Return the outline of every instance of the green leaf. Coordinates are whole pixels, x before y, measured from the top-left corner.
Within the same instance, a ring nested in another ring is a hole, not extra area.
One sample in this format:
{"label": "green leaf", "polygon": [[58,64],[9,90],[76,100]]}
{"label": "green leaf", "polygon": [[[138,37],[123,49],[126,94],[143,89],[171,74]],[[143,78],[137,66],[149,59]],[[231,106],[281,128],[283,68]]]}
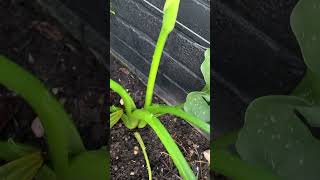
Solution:
{"label": "green leaf", "polygon": [[205,59],[201,65],[201,68],[200,68],[203,75],[204,79],[206,83],[206,89],[207,87],[209,91],[207,92],[210,92],[210,48],[206,50],[205,53]]}
{"label": "green leaf", "polygon": [[[318,17],[320,17],[320,4],[319,0],[300,0],[295,7],[291,15],[291,26],[294,33],[297,39],[301,49],[305,64],[307,65],[307,73],[305,78],[299,85],[296,91],[305,92],[301,94],[307,95],[308,99],[313,101],[318,104],[320,103],[320,68],[320,25]],[[297,93],[294,93],[295,96]]]}
{"label": "green leaf", "polygon": [[283,180],[279,177],[278,177],[268,170],[253,165],[247,162],[242,160],[237,156],[223,149],[214,149],[214,147],[211,148],[212,154],[212,156],[210,164],[210,169],[215,171],[216,172],[224,175],[233,180]]}
{"label": "green leaf", "polygon": [[210,134],[210,124],[204,122],[204,121],[197,117],[186,112],[179,107],[176,107],[164,105],[154,104],[154,105],[147,107],[146,110],[151,113],[152,113],[153,116],[157,117],[156,114],[166,114],[168,113],[175,116],[179,117],[184,120],[203,131],[204,133],[209,134]]}
{"label": "green leaf", "polygon": [[194,175],[192,170],[178,147],[175,142],[172,138],[167,130],[155,116],[149,112],[145,110],[138,109],[133,112],[132,116],[142,119],[148,123],[155,132],[159,138],[170,155],[179,172],[179,173],[183,178],[187,180],[191,180],[196,179],[195,175]]}
{"label": "green leaf", "polygon": [[43,162],[43,160],[41,156],[41,153],[37,152],[38,153],[33,153],[20,158],[16,160],[10,162],[0,167],[0,176],[2,179],[11,180],[32,180],[38,171],[41,166]]}
{"label": "green leaf", "polygon": [[37,148],[27,145],[19,143],[15,143],[12,139],[10,139],[6,142],[0,141],[0,158],[1,160],[10,161],[14,160],[31,153],[33,152],[37,152],[39,151]]}
{"label": "green leaf", "polygon": [[192,92],[187,95],[186,101],[184,105],[184,110],[188,113],[193,115],[206,122],[210,122],[210,104],[209,106],[210,100],[210,94],[209,94],[202,92]]}
{"label": "green leaf", "polygon": [[320,149],[320,142],[314,138],[308,129],[295,113],[296,107],[310,107],[309,103],[303,99],[291,96],[265,96],[257,99],[250,104],[245,115],[245,123],[243,129],[240,131],[236,145],[237,150],[241,157],[243,159],[252,164],[272,171],[284,179],[297,180],[302,180],[306,179],[311,180],[315,180],[320,177],[320,173],[318,163],[320,159],[319,153]]}
{"label": "green leaf", "polygon": [[320,4],[319,0],[300,0],[295,7],[291,15],[291,26],[294,33],[298,41],[303,54],[304,60],[310,70],[318,76],[320,76],[320,60],[319,62],[320,56],[320,25],[318,17],[320,17]]}
{"label": "green leaf", "polygon": [[110,128],[111,128],[119,121],[123,114],[123,110],[122,109],[118,109],[118,110],[110,114]]}
{"label": "green leaf", "polygon": [[320,107],[318,106],[309,107],[303,106],[299,106],[295,108],[297,109],[297,111],[302,115],[310,126],[315,127],[320,127]]}
{"label": "green leaf", "polygon": [[109,179],[109,173],[108,175],[109,167],[109,162],[108,153],[105,151],[101,150],[97,150],[95,151],[88,151],[84,152],[72,159],[70,168],[69,179],[80,180],[87,180],[91,179],[96,180],[104,180]]}

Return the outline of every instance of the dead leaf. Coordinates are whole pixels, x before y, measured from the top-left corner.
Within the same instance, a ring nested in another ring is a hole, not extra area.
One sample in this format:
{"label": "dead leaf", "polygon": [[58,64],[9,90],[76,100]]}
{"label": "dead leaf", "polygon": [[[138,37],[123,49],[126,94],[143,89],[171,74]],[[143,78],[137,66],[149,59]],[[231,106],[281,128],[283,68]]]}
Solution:
{"label": "dead leaf", "polygon": [[203,152],[203,154],[206,160],[210,163],[210,150],[207,150]]}

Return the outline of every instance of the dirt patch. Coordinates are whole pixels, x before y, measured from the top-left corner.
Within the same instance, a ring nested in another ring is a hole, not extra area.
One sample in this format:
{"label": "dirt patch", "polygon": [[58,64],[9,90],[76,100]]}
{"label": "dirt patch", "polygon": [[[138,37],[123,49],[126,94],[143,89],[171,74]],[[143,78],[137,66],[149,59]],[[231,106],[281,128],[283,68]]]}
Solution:
{"label": "dirt patch", "polygon": [[[103,65],[99,64],[97,59],[87,48],[82,46],[80,42],[76,41],[57,21],[49,16],[33,1],[9,0],[2,0],[0,3],[0,54],[5,55],[29,71],[42,81],[56,96],[64,105],[66,110],[72,117],[83,139],[84,143],[88,149],[95,149],[106,145],[107,141],[108,128],[106,121],[106,104],[104,104],[106,88],[105,87],[106,80],[109,76]],[[36,115],[30,107],[23,100],[13,93],[0,86],[0,139],[4,140],[11,138],[18,142],[26,142],[37,145],[41,145],[42,149],[46,147],[43,138],[35,138],[30,126]]]}
{"label": "dirt patch", "polygon": [[[153,179],[181,179],[176,168],[164,147],[155,133],[151,128],[147,126],[143,129],[128,130],[122,122],[115,125],[111,131],[111,142],[110,146],[111,160],[111,173],[112,179],[148,179],[148,175],[143,155],[139,145],[133,134],[136,130],[140,133],[146,146],[149,157],[153,175]],[[209,179],[209,166],[202,153],[209,148],[209,142],[197,131],[184,121],[172,116],[166,115],[161,118],[161,122],[162,122],[176,142],[194,171],[199,177],[199,179]],[[135,77],[129,70],[119,63],[115,58],[111,56],[111,78],[119,83],[126,88],[134,99],[138,108],[143,106],[145,95],[145,85]],[[110,102],[120,107],[120,97],[116,94],[112,92],[110,95]],[[154,96],[154,102],[159,103],[164,103],[158,98]],[[134,149],[136,146],[139,147],[138,155],[134,155]]]}

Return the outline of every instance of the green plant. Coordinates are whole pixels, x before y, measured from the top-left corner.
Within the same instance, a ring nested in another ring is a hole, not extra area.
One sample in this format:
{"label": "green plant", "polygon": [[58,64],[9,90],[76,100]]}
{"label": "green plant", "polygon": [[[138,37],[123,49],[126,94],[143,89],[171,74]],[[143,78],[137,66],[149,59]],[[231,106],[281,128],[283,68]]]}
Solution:
{"label": "green plant", "polygon": [[13,140],[6,141],[0,141],[0,159],[9,162],[0,168],[0,178],[15,180],[21,179],[30,180],[34,178],[38,180],[49,180],[60,179],[64,180],[71,179],[104,179],[108,178],[107,168],[108,164],[107,152],[103,150],[89,151],[86,150],[79,134],[72,122],[70,118],[63,109],[59,102],[49,93],[39,80],[16,64],[4,56],[0,56],[0,83],[9,89],[15,92],[27,101],[37,114],[44,128],[46,138],[48,143],[49,151],[49,160],[48,164],[44,164],[44,155],[39,148],[13,142]]}
{"label": "green plant", "polygon": [[[238,132],[238,138],[234,136],[230,139],[228,144],[236,142],[236,149],[241,159],[241,163],[249,164],[250,168],[247,171],[246,177],[253,179],[269,176],[269,179],[287,179],[300,180],[305,179],[314,180],[319,179],[320,175],[318,164],[320,157],[318,153],[320,150],[320,144],[319,140],[313,136],[309,129],[311,127],[319,127],[320,123],[320,85],[320,65],[319,61],[320,55],[320,24],[316,17],[320,17],[320,2],[317,0],[300,0],[294,9],[291,16],[291,26],[301,48],[305,64],[307,68],[305,77],[290,95],[273,95],[258,98],[251,103],[246,111],[244,127]],[[238,179],[249,179],[234,173],[237,171],[230,171],[229,167],[220,161],[218,165],[214,162],[213,169],[223,173],[228,176]],[[218,159],[221,154],[221,148],[216,148],[214,160]],[[263,171],[256,173],[252,173],[255,167]],[[233,169],[241,169],[239,165]],[[231,153],[231,156],[237,156]]]}
{"label": "green plant", "polygon": [[205,59],[201,66],[201,71],[205,80],[206,84],[202,90],[189,93],[187,96],[186,101],[183,106],[184,110],[188,113],[197,117],[207,123],[210,123],[210,49],[205,50]]}
{"label": "green plant", "polygon": [[[165,127],[161,123],[158,118],[160,116],[168,113],[180,117],[196,127],[209,134],[210,132],[210,126],[201,119],[186,112],[179,107],[175,107],[164,105],[152,104],[152,99],[154,86],[159,65],[164,46],[169,35],[174,28],[179,7],[179,0],[166,0],[164,7],[164,14],[162,24],[162,26],[153,57],[147,85],[146,96],[144,107],[140,109],[137,108],[133,100],[125,89],[115,81],[110,80],[110,88],[118,94],[120,95],[124,102],[124,110],[118,107],[112,106],[110,108],[110,129],[121,119],[127,128],[131,129],[140,128],[144,128],[148,123],[155,132],[169,153],[181,176],[185,179],[196,179],[194,174],[183,155]],[[148,178],[151,179],[150,173]]]}

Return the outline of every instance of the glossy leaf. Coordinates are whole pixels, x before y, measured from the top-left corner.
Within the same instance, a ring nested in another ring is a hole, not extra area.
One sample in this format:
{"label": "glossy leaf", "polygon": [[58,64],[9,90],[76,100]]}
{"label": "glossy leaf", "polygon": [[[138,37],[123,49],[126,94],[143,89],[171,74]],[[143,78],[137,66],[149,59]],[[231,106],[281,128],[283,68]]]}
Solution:
{"label": "glossy leaf", "polygon": [[319,0],[300,0],[295,7],[291,15],[291,26],[294,33],[297,39],[301,49],[305,64],[307,65],[307,73],[305,78],[298,87],[300,92],[306,92],[302,94],[306,94],[312,95],[312,100],[318,104],[320,103],[320,56],[320,25],[318,17],[320,17],[320,4]]}
{"label": "glossy leaf", "polygon": [[189,113],[201,119],[205,122],[210,122],[210,48],[205,51],[205,58],[200,68],[204,78],[206,84],[203,89],[199,92],[199,91],[192,92],[187,95],[186,101],[184,104],[184,110]]}
{"label": "glossy leaf", "polygon": [[244,126],[238,135],[238,139],[236,145],[237,150],[243,160],[245,160],[252,164],[272,171],[284,179],[293,180],[302,180],[306,179],[311,180],[316,180],[320,175],[320,169],[318,165],[320,158],[319,152],[320,150],[320,142],[312,136],[309,130],[295,112],[298,107],[307,107],[311,106],[308,102],[300,98],[287,96],[265,96],[257,99],[250,104],[246,112]]}
{"label": "glossy leaf", "polygon": [[210,48],[206,50],[205,53],[205,59],[201,65],[201,67],[200,68],[204,78],[206,85],[206,89],[207,87],[210,93]]}
{"label": "glossy leaf", "polygon": [[192,92],[187,95],[186,101],[184,105],[184,110],[189,113],[199,118],[205,122],[210,122],[210,104],[209,106],[210,100],[210,95],[206,93],[202,92]]}

